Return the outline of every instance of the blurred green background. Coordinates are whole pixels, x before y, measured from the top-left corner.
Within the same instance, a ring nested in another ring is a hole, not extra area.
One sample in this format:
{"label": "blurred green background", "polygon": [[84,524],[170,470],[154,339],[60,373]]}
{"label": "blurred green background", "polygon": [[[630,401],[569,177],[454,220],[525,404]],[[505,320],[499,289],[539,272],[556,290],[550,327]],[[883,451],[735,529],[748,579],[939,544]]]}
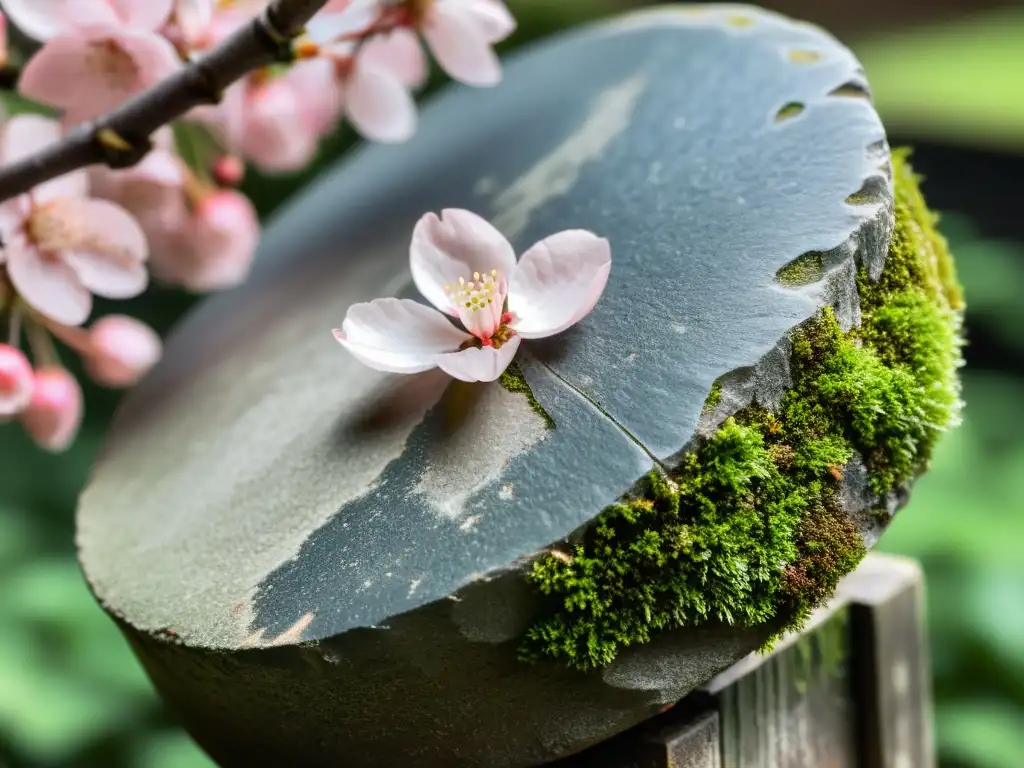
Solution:
{"label": "blurred green background", "polygon": [[[881,549],[918,558],[926,569],[930,593],[928,617],[934,663],[938,736],[942,765],[949,768],[1024,768],[1024,359],[1024,305],[1019,292],[1024,283],[1024,37],[1024,9],[1020,4],[975,0],[777,0],[768,6],[823,24],[849,43],[864,60],[893,143],[916,145],[915,166],[927,176],[925,189],[933,205],[944,213],[944,228],[954,247],[969,303],[964,425],[944,440],[929,474],[883,540]],[[7,768],[65,766],[116,768],[200,768],[211,765],[161,706],[117,631],[87,593],[74,558],[73,508],[118,397],[95,388],[88,391],[88,418],[73,451],[58,457],[41,454],[14,428],[0,429],[0,765]],[[521,28],[508,47],[629,6],[621,0],[512,0]],[[326,146],[319,166],[300,176],[246,181],[261,211],[265,215],[352,143],[345,129]],[[188,307],[191,297],[159,289],[123,307],[165,329]]]}

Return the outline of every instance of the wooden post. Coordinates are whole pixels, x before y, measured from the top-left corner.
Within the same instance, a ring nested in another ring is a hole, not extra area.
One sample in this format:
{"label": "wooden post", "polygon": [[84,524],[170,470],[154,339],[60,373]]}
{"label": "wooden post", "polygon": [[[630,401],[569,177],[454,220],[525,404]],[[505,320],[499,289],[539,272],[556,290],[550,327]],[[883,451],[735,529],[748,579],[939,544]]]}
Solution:
{"label": "wooden post", "polygon": [[730,668],[663,715],[585,753],[555,764],[561,768],[894,768],[934,768],[935,762],[932,742],[930,672],[922,619],[923,577],[915,562],[889,556],[870,555],[856,572],[843,581],[832,603],[816,613],[802,633],[783,639],[769,655],[753,654]]}

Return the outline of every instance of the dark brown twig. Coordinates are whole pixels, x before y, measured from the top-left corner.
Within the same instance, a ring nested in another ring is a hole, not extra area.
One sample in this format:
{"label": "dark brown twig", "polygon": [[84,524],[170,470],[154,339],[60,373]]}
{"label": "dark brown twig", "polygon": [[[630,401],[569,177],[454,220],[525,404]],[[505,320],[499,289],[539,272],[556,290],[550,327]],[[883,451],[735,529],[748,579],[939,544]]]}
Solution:
{"label": "dark brown twig", "polygon": [[34,154],[0,168],[0,202],[28,191],[38,184],[90,165],[104,164],[112,168],[130,167],[140,161],[151,148],[150,137],[156,130],[180,117],[195,107],[218,103],[224,89],[250,72],[268,64],[290,57],[290,44],[316,12],[326,4],[327,0],[272,0],[262,14],[233,33],[220,44],[166,79],[102,117],[71,129],[61,140]]}

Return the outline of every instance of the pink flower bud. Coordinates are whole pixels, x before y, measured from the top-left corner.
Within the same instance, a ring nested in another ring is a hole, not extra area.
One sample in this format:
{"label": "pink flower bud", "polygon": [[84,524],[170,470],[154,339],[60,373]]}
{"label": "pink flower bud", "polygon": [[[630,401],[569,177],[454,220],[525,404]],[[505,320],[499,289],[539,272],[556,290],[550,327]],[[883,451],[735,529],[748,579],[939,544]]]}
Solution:
{"label": "pink flower bud", "polygon": [[0,11],[0,66],[7,66],[9,52],[8,43],[8,27],[6,17],[2,11]]}
{"label": "pink flower bud", "polygon": [[25,355],[19,350],[6,344],[0,344],[0,418],[8,417],[18,414],[26,408],[31,400],[33,388],[33,370]]}
{"label": "pink flower bud", "polygon": [[61,452],[69,446],[76,434],[81,423],[83,412],[83,396],[77,381],[68,371],[59,367],[47,367],[36,370],[31,401],[20,417],[23,427],[37,444],[51,452]]}
{"label": "pink flower bud", "polygon": [[162,350],[161,339],[150,327],[131,317],[119,315],[111,315],[98,320],[89,330],[90,351],[84,357],[85,369],[97,383],[112,387],[126,387],[134,385],[160,358]]}
{"label": "pink flower bud", "polygon": [[218,183],[224,186],[234,187],[239,185],[243,180],[245,172],[245,166],[242,160],[238,157],[234,155],[225,155],[219,159],[214,163],[213,170],[214,177]]}

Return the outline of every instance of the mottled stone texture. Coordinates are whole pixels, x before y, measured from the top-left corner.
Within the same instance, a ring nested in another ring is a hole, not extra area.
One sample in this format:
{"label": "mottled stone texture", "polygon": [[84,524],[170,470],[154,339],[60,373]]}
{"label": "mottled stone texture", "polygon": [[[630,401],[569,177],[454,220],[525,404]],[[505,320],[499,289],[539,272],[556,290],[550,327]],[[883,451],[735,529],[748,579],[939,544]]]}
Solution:
{"label": "mottled stone texture", "polygon": [[[169,340],[166,359],[126,401],[79,510],[79,542],[84,570],[99,600],[117,618],[162,694],[176,707],[197,739],[224,765],[528,766],[578,751],[649,716],[761,644],[777,626],[740,630],[717,625],[665,632],[622,652],[606,669],[586,675],[551,662],[524,664],[515,655],[537,603],[522,576],[528,560],[585,525],[654,467],[675,461],[695,436],[712,383],[727,375],[721,405],[780,399],[789,375],[785,338],[827,303],[847,327],[858,319],[854,259],[877,274],[884,262],[893,217],[884,131],[864,91],[863,73],[850,53],[820,30],[741,5],[643,12],[552,39],[509,60],[504,84],[492,90],[451,89],[425,110],[419,135],[406,146],[366,148],[300,197],[268,229],[255,275],[245,287],[205,303]],[[550,342],[524,344],[522,374],[557,427],[549,429],[524,396],[497,386],[454,386],[435,372],[401,379],[366,370],[339,350],[329,335],[349,304],[383,295],[411,295],[406,246],[416,217],[444,207],[467,207],[490,217],[520,249],[561,228],[587,228],[611,239],[614,257],[611,281],[597,309],[574,330]],[[820,264],[789,286],[777,274],[806,253],[823,254]],[[860,189],[872,193],[870,206],[847,202]]]}

